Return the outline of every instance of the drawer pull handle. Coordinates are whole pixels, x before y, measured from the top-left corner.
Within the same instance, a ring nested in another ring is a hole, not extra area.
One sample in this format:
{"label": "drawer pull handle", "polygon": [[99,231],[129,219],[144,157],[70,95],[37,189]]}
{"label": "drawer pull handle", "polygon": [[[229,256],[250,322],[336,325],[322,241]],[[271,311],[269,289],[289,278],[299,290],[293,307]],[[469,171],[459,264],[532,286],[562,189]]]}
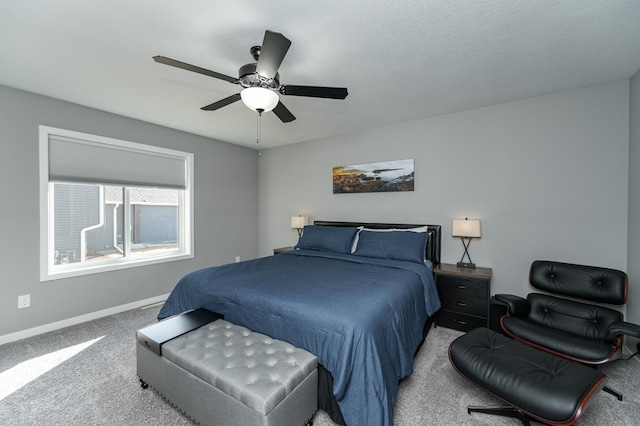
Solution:
{"label": "drawer pull handle", "polygon": [[460,320],[456,319],[454,321],[462,325],[467,325],[467,322],[465,321]]}
{"label": "drawer pull handle", "polygon": [[456,287],[456,288],[461,289],[466,289],[466,286],[461,284],[457,284]]}
{"label": "drawer pull handle", "polygon": [[467,303],[463,302],[456,302],[457,305],[463,307],[467,307]]}

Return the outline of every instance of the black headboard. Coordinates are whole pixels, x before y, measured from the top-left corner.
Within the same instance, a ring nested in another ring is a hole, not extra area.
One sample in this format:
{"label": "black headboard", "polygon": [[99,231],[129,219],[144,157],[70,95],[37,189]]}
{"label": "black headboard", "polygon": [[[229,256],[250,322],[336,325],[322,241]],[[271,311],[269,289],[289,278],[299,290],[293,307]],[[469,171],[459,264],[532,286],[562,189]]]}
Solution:
{"label": "black headboard", "polygon": [[403,229],[421,227],[427,226],[429,237],[427,241],[426,253],[426,257],[432,262],[434,266],[440,264],[441,248],[441,225],[409,224],[374,223],[352,222],[328,221],[314,221],[314,225],[319,226],[360,227],[361,226],[374,229],[389,229],[396,228]]}

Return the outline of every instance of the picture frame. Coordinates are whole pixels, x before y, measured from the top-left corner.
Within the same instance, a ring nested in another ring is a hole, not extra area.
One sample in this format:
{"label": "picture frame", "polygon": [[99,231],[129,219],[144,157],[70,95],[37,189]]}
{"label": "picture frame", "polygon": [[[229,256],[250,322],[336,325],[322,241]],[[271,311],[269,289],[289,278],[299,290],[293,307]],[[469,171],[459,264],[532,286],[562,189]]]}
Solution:
{"label": "picture frame", "polygon": [[414,176],[415,172],[413,159],[406,159],[402,160],[397,160],[341,166],[333,167],[333,194],[354,193],[387,192],[399,192],[414,191]]}

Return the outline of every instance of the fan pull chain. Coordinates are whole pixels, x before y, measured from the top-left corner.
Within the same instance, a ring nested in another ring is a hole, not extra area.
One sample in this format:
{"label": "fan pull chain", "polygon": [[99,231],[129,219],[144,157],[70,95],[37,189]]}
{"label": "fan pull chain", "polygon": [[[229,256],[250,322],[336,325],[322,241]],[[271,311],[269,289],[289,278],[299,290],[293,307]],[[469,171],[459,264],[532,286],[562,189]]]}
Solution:
{"label": "fan pull chain", "polygon": [[261,131],[261,117],[263,110],[261,109],[257,109],[257,138],[256,143],[258,144],[259,148],[258,157],[262,157],[261,148],[261,138],[262,140]]}

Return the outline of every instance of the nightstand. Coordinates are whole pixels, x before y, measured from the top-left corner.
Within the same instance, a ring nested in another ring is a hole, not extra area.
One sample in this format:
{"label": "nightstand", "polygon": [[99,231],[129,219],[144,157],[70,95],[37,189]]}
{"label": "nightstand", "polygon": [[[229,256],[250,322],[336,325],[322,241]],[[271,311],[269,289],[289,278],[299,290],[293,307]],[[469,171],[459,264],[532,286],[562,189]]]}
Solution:
{"label": "nightstand", "polygon": [[273,249],[274,256],[276,254],[277,254],[289,251],[295,250],[295,248],[290,246],[286,247],[277,248]]}
{"label": "nightstand", "polygon": [[434,268],[438,293],[442,304],[441,310],[436,313],[435,326],[442,326],[462,331],[468,331],[474,328],[488,326],[490,291],[490,283],[492,275],[492,268],[465,268],[450,264],[443,263]]}

